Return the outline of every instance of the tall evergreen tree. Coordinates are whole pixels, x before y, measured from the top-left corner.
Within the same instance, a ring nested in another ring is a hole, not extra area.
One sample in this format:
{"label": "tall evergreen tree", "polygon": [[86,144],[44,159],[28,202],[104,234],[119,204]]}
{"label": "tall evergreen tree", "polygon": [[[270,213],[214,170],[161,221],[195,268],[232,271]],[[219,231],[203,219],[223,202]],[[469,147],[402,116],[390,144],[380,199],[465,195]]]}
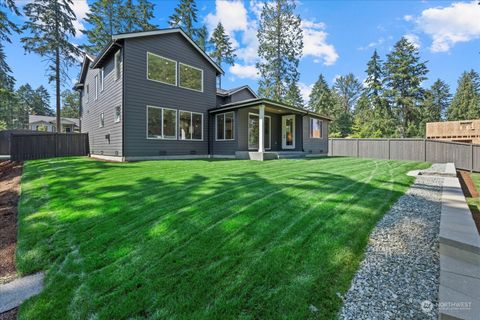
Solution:
{"label": "tall evergreen tree", "polygon": [[82,46],[87,50],[93,53],[98,53],[108,44],[114,34],[151,30],[157,27],[149,22],[153,17],[154,4],[147,0],[96,0],[90,7],[90,9],[85,20],[91,27],[86,30],[81,31],[87,36],[88,44]]}
{"label": "tall evergreen tree", "polygon": [[73,44],[69,40],[69,38],[75,36],[76,32],[72,22],[77,19],[71,7],[73,0],[34,0],[34,2],[28,3],[25,7],[25,15],[29,18],[22,29],[28,30],[30,34],[21,39],[27,52],[34,52],[45,58],[48,63],[49,82],[55,81],[56,97],[56,104],[57,128],[61,128],[60,113],[60,108],[61,102],[60,95],[62,79],[67,78],[67,69],[76,62],[76,58],[80,54],[80,50]]}
{"label": "tall evergreen tree", "polygon": [[79,118],[80,95],[77,91],[73,91],[69,89],[65,89],[67,90],[62,91],[62,116],[65,117],[75,118]]}
{"label": "tall evergreen tree", "polygon": [[367,96],[373,100],[375,100],[381,96],[383,92],[383,82],[384,74],[382,68],[382,61],[376,50],[375,50],[372,56],[367,64],[367,69],[366,71],[367,75],[365,83],[366,89],[365,87],[365,92]]}
{"label": "tall evergreen tree", "polygon": [[461,76],[458,82],[458,86],[456,92],[454,96],[451,104],[447,111],[447,116],[448,120],[464,120],[475,119],[480,117],[480,92],[476,91],[475,77],[474,79],[475,74],[471,72],[464,72]]}
{"label": "tall evergreen tree", "polygon": [[335,100],[331,90],[328,85],[323,75],[321,73],[319,77],[315,83],[309,96],[308,110],[310,110],[326,116],[331,117],[335,116],[336,111],[335,108]]}
{"label": "tall evergreen tree", "polygon": [[303,45],[303,36],[300,17],[294,13],[296,6],[294,0],[277,0],[263,4],[257,36],[259,42],[258,55],[260,59],[256,66],[260,74],[259,87],[258,91],[260,96],[280,101],[284,100],[292,85],[298,83],[299,77],[298,65],[302,55]]}
{"label": "tall evergreen tree", "polygon": [[11,42],[11,37],[12,33],[16,33],[20,32],[19,27],[12,21],[8,17],[8,11],[10,11],[17,15],[21,15],[17,8],[14,0],[0,0],[0,43],[4,41]]}
{"label": "tall evergreen tree", "polygon": [[299,108],[303,108],[304,106],[304,102],[300,92],[300,90],[297,83],[295,82],[294,82],[290,84],[284,100],[285,103]]}
{"label": "tall evergreen tree", "polygon": [[49,116],[53,116],[55,114],[51,108],[50,107],[50,95],[48,91],[45,87],[41,85],[41,86],[34,90],[33,95],[32,102],[31,107],[32,105],[31,113],[33,114]]}
{"label": "tall evergreen tree", "polygon": [[90,25],[90,29],[80,31],[87,36],[88,44],[83,47],[93,53],[98,53],[108,44],[114,34],[121,33],[122,29],[122,17],[125,13],[125,9],[122,6],[122,0],[97,0],[91,4],[89,12],[86,15],[85,21]]}
{"label": "tall evergreen tree", "polygon": [[208,33],[207,28],[204,24],[202,27],[198,28],[196,32],[197,34],[195,39],[194,40],[203,51],[207,51],[208,37]]}
{"label": "tall evergreen tree", "polygon": [[174,13],[169,17],[169,25],[173,28],[181,27],[190,38],[195,39],[197,34],[197,30],[195,26],[197,22],[197,16],[198,10],[196,5],[195,0],[180,0],[178,6],[174,9]]}
{"label": "tall evergreen tree", "polygon": [[[213,49],[209,54],[216,63],[221,67],[224,62],[228,65],[234,65],[236,54],[229,37],[226,33],[224,28],[221,22],[219,22],[213,32],[211,37],[209,41]],[[219,76],[219,87],[221,87],[221,76]]]}
{"label": "tall evergreen tree", "polygon": [[355,76],[351,72],[345,76],[341,76],[336,79],[333,88],[336,91],[340,101],[341,106],[346,114],[351,113],[355,108],[356,103],[361,94],[362,90],[362,85]]}
{"label": "tall evergreen tree", "polygon": [[387,88],[387,95],[389,102],[399,121],[399,134],[403,137],[418,135],[419,115],[419,107],[423,99],[424,91],[420,84],[425,80],[428,70],[425,62],[421,62],[419,52],[417,48],[405,38],[402,37],[395,45],[393,51],[387,56],[387,60],[385,64],[385,81]]}
{"label": "tall evergreen tree", "polygon": [[6,61],[6,56],[4,50],[3,44],[0,41],[0,92],[1,90],[5,90],[12,91],[15,83],[15,78],[13,77],[11,68],[9,66]]}
{"label": "tall evergreen tree", "polygon": [[449,85],[443,81],[438,78],[433,84],[428,91],[428,97],[426,98],[427,106],[424,111],[425,117],[427,122],[438,121],[445,119],[446,111],[451,102],[451,98],[452,98]]}

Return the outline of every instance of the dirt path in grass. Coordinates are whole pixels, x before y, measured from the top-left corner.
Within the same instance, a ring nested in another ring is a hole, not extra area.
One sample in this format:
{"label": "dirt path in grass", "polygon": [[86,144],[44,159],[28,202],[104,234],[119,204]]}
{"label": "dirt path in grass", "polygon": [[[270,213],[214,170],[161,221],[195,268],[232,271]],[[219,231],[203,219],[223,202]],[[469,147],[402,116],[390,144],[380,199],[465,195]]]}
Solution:
{"label": "dirt path in grass", "polygon": [[[20,191],[20,182],[22,170],[22,163],[8,161],[0,162],[0,285],[11,281],[16,278],[15,259],[16,238],[17,228],[17,207]],[[5,320],[16,319],[17,310],[14,309],[7,312],[0,314],[0,320]]]}

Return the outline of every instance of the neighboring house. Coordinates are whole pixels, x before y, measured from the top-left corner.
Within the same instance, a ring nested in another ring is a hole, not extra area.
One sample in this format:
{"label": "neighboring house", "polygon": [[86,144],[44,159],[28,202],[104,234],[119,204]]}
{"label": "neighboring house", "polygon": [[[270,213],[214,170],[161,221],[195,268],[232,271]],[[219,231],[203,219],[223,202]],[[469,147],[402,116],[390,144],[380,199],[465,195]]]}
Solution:
{"label": "neighboring house", "polygon": [[434,140],[440,140],[480,144],[480,119],[475,120],[450,121],[440,122],[434,122],[426,124],[426,138]]}
{"label": "neighboring house", "polygon": [[324,155],[328,152],[328,127],[329,119],[318,114],[270,100],[261,99],[247,86],[226,90],[216,88],[216,78],[223,73],[222,69],[180,29],[157,30],[115,35],[112,41],[95,57],[85,54],[79,80],[75,87],[81,93],[81,114],[82,132],[89,132],[90,151],[92,156],[113,160],[131,160],[206,157],[275,158],[283,151],[301,155],[309,154]]}
{"label": "neighboring house", "polygon": [[[29,129],[35,131],[56,132],[56,117],[54,116],[29,115]],[[61,120],[62,128],[61,132],[68,133],[75,132],[79,132],[80,128],[79,123],[79,119],[71,118],[66,118],[62,117]]]}

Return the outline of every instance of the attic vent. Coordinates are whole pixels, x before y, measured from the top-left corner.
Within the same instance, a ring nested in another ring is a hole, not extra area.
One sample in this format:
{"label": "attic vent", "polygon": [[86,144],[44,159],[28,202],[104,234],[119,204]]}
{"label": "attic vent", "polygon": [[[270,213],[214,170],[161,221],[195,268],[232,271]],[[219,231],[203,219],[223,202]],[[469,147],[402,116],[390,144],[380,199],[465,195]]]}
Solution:
{"label": "attic vent", "polygon": [[159,150],[158,153],[158,155],[162,156],[167,154],[166,150]]}
{"label": "attic vent", "polygon": [[197,153],[197,151],[195,150],[190,150],[190,155],[196,155]]}

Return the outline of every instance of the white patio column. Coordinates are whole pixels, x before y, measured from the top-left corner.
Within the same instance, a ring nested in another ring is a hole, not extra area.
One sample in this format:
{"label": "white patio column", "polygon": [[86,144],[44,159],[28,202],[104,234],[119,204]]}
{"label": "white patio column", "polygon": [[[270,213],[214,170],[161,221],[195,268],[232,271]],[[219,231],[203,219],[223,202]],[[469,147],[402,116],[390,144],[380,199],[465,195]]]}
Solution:
{"label": "white patio column", "polygon": [[264,105],[260,105],[259,108],[259,147],[258,152],[263,152],[265,151],[264,144],[264,131],[265,133],[264,126],[264,121],[265,107]]}

